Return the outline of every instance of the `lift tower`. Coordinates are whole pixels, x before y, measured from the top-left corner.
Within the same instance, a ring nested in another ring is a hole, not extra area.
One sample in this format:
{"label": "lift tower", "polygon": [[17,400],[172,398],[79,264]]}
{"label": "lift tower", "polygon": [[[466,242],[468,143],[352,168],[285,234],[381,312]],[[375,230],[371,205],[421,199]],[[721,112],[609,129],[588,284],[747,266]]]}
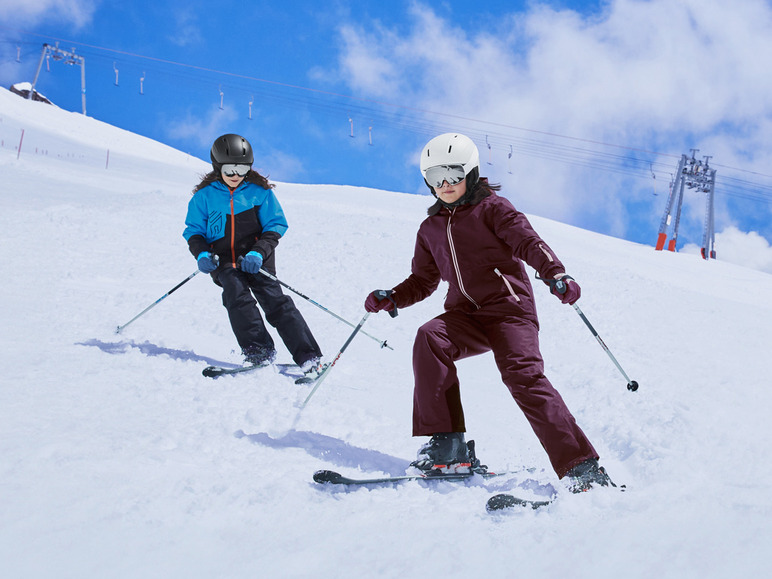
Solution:
{"label": "lift tower", "polygon": [[28,97],[28,99],[32,99],[42,66],[45,59],[49,55],[55,60],[60,60],[69,65],[79,65],[81,68],[81,87],[82,113],[86,116],[86,91],[85,68],[85,61],[84,57],[77,55],[73,52],[70,52],[59,48],[58,45],[52,46],[46,43],[43,47],[40,59]]}
{"label": "lift tower", "polygon": [[662,219],[655,250],[663,250],[667,241],[667,232],[672,224],[672,236],[666,248],[670,251],[676,251],[676,246],[684,192],[686,188],[693,189],[706,194],[706,211],[701,252],[703,259],[716,259],[716,253],[714,247],[715,240],[714,219],[714,198],[716,170],[709,166],[709,156],[704,157],[704,161],[698,161],[695,157],[696,149],[692,149],[692,156],[682,155],[674,178],[671,185],[666,209]]}

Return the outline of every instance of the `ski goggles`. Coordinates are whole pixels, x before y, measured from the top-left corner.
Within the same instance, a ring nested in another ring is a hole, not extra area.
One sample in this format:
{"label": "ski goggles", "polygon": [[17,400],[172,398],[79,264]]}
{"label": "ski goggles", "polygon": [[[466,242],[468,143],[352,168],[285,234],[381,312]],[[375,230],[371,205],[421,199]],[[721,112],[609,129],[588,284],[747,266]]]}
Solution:
{"label": "ski goggles", "polygon": [[251,168],[251,165],[243,164],[223,164],[221,170],[224,175],[230,177],[236,176],[243,177],[247,175]]}
{"label": "ski goggles", "polygon": [[439,165],[427,169],[425,173],[425,178],[428,184],[434,188],[438,188],[442,187],[443,182],[447,181],[448,185],[455,185],[461,182],[466,177],[465,168],[461,165]]}

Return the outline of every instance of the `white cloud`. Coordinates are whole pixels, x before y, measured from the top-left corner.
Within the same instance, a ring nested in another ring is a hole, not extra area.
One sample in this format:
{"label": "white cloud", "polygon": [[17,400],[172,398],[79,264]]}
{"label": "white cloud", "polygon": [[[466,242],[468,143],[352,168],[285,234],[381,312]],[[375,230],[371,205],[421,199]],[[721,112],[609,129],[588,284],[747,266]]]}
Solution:
{"label": "white cloud", "polygon": [[[344,45],[341,57],[341,67],[346,72],[346,80],[350,81],[354,89],[376,96],[381,96],[391,93],[393,89],[392,83],[399,80],[399,74],[388,55],[378,53],[379,46],[371,46],[363,36],[363,31],[351,26],[343,26],[339,32]],[[385,42],[391,35],[387,30],[381,30],[380,34]]]}
{"label": "white cloud", "polygon": [[181,10],[175,9],[173,13],[173,18],[176,23],[172,29],[173,33],[169,34],[167,37],[172,44],[182,47],[185,47],[202,42],[202,32],[198,22],[198,13],[193,10]]}
{"label": "white cloud", "polygon": [[191,141],[209,149],[215,138],[230,131],[228,127],[234,123],[238,116],[232,107],[225,105],[223,109],[213,108],[208,115],[202,117],[200,114],[189,113],[185,116],[174,119],[167,123],[165,131],[171,139],[178,139],[182,141]]}
{"label": "white cloud", "polygon": [[77,28],[81,28],[89,24],[98,5],[100,0],[0,0],[0,17],[7,22],[12,21],[26,25],[36,25],[42,22],[56,19],[60,22],[68,22]]}
{"label": "white cloud", "polygon": [[[716,234],[715,247],[717,259],[740,265],[772,274],[772,245],[763,237],[756,232],[744,232],[733,226],[731,226]],[[688,244],[680,251],[687,253],[700,254],[700,248],[693,244]]]}
{"label": "white cloud", "polygon": [[527,18],[526,33],[534,40],[529,53],[529,69],[535,80],[538,94],[551,94],[556,109],[562,100],[583,114],[579,126],[622,121],[626,128],[650,127],[655,123],[669,123],[659,130],[687,130],[700,132],[715,124],[747,119],[749,115],[769,114],[769,103],[758,90],[767,85],[764,59],[772,54],[772,38],[768,33],[772,18],[771,6],[760,0],[741,0],[731,4],[690,0],[616,0],[609,5],[609,12],[603,20],[589,22],[549,10],[538,10]]}
{"label": "white cloud", "polygon": [[[208,150],[217,137],[228,132],[234,132],[233,127],[238,124],[239,115],[231,106],[225,105],[223,109],[213,108],[204,116],[193,112],[167,122],[165,132],[170,138],[184,142],[194,142]],[[255,159],[254,168],[272,181],[277,180],[287,182],[300,178],[305,174],[304,165],[301,159],[272,148],[262,139],[254,139],[245,133],[241,133],[248,137],[253,148]],[[204,159],[208,161],[208,154]]]}
{"label": "white cloud", "polygon": [[255,163],[255,169],[271,181],[294,182],[300,179],[306,174],[303,161],[297,157],[275,149],[265,148],[265,143],[257,143],[258,150],[255,151],[256,158]]}
{"label": "white cloud", "polygon": [[[430,110],[449,114],[445,116],[427,114],[413,122],[413,131],[420,135],[436,129],[466,131],[480,146],[483,173],[500,183],[521,209],[615,235],[624,235],[632,211],[651,215],[653,241],[667,195],[652,196],[652,180],[602,171],[590,164],[561,162],[579,149],[625,156],[626,149],[609,149],[595,143],[608,143],[666,153],[674,157],[661,157],[661,172],[675,172],[678,156],[693,147],[714,158],[712,162],[768,173],[772,135],[772,77],[766,69],[772,56],[772,7],[766,0],[740,0],[730,3],[700,0],[612,0],[598,13],[586,16],[533,3],[528,11],[502,15],[498,28],[476,29],[422,3],[412,4],[408,29],[363,22],[341,26],[342,49],[337,72],[359,96],[409,104],[413,111]],[[717,202],[717,226],[742,221]],[[554,135],[580,138],[574,142]],[[515,155],[506,158],[514,143]],[[487,135],[493,147],[486,151]]]}
{"label": "white cloud", "polygon": [[734,227],[730,227],[716,235],[716,249],[718,258],[772,274],[772,247],[768,241],[756,232],[745,233]]}

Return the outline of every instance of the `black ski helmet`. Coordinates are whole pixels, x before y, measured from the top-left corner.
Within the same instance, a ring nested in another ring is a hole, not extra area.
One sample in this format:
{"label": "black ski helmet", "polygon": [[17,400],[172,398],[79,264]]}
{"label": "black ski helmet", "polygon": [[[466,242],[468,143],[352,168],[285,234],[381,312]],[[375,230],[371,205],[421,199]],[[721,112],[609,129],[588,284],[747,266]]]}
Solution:
{"label": "black ski helmet", "polygon": [[211,161],[214,169],[219,170],[223,164],[241,164],[252,165],[254,161],[252,148],[249,142],[242,136],[235,134],[226,134],[217,138],[214,142],[211,149],[210,154]]}

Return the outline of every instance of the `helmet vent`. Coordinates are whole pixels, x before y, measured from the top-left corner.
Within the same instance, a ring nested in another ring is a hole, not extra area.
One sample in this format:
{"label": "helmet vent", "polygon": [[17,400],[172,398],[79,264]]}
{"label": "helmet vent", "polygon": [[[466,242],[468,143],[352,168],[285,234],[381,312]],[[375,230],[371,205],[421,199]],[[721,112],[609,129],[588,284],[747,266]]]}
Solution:
{"label": "helmet vent", "polygon": [[479,152],[473,141],[467,136],[454,133],[445,133],[430,140],[424,148],[420,160],[420,167],[422,174],[426,177],[426,172],[431,166],[446,165],[458,165],[463,166],[467,175],[474,168],[479,166]]}

